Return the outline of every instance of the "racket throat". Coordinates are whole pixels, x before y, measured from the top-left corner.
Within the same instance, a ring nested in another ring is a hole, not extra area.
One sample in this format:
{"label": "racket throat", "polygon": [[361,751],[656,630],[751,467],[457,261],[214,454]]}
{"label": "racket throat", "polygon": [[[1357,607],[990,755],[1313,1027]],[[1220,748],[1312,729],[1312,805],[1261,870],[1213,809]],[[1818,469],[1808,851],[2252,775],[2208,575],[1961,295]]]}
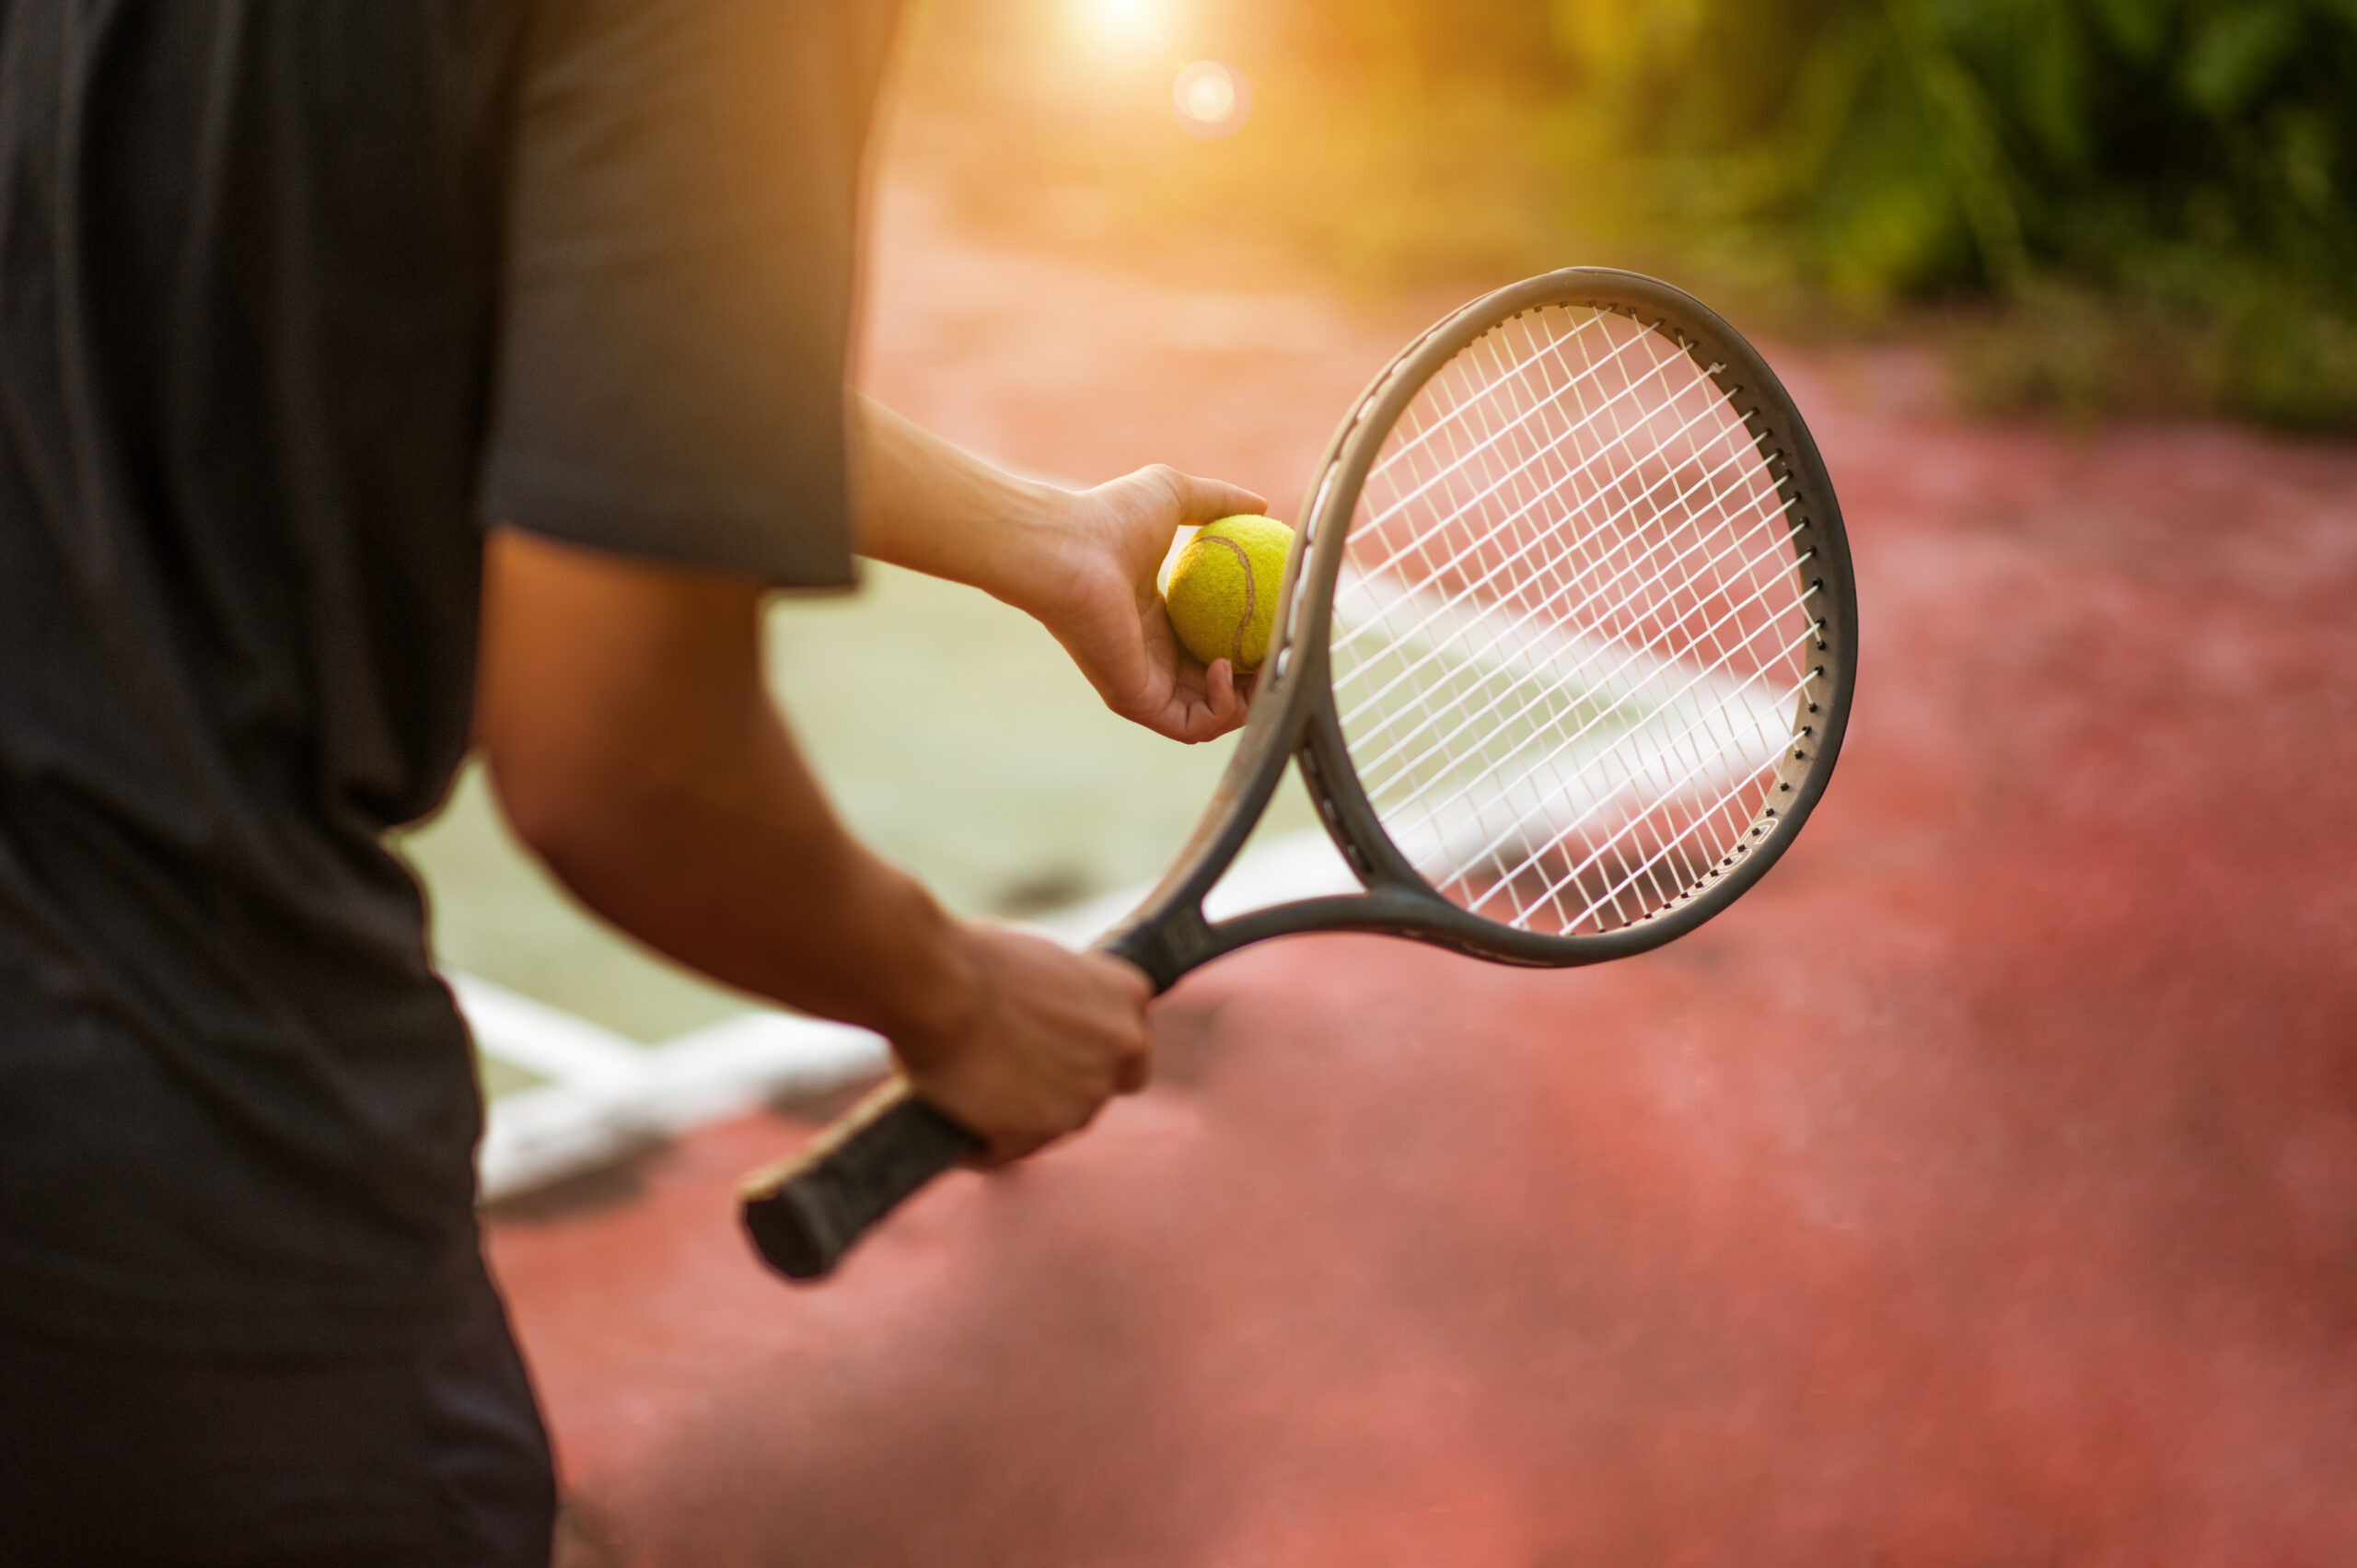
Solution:
{"label": "racket throat", "polygon": [[1178,980],[1227,948],[1216,939],[1197,901],[1177,901],[1169,905],[1147,909],[1102,940],[1099,950],[1134,965],[1151,980],[1156,995],[1167,991]]}

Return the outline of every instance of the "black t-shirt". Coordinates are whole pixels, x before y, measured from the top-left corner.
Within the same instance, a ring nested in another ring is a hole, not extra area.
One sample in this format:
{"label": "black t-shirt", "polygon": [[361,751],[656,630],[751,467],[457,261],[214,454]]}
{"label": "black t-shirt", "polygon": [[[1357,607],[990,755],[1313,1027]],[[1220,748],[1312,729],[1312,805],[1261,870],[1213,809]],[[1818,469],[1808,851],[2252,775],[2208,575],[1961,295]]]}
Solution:
{"label": "black t-shirt", "polygon": [[438,803],[467,745],[484,518],[604,548],[812,587],[849,581],[842,389],[861,150],[890,20],[883,5],[763,0],[0,0],[0,1318],[27,1330],[201,1353],[340,1353],[399,1343],[436,1317],[472,1262],[471,1152],[481,1121],[463,1025],[426,958],[421,895],[382,836]]}

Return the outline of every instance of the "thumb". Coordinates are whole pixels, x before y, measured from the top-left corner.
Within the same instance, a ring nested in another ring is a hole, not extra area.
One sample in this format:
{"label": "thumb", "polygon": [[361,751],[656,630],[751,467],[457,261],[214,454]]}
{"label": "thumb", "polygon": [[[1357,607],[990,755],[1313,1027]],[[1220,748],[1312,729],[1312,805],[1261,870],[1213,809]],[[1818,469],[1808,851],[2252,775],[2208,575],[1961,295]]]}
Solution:
{"label": "thumb", "polygon": [[1264,513],[1268,502],[1260,494],[1224,482],[1181,475],[1179,500],[1183,526],[1196,527],[1235,515]]}

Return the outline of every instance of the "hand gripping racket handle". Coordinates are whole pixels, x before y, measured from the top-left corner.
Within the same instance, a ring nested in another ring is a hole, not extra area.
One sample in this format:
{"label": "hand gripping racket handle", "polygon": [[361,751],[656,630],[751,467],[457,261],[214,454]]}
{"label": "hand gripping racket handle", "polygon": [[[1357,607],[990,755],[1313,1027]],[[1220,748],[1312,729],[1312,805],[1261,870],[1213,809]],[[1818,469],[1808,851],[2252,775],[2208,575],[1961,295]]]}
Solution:
{"label": "hand gripping racket handle", "polygon": [[[812,1281],[827,1277],[859,1237],[923,1186],[984,1149],[984,1142],[919,1098],[905,1079],[895,1076],[794,1156],[749,1176],[739,1188],[740,1217],[761,1258],[792,1281]],[[1097,950],[1130,961],[1146,973],[1159,994],[1189,966],[1173,967],[1151,925],[1144,932],[1124,932],[1100,944]]]}
{"label": "hand gripping racket handle", "polygon": [[860,1236],[923,1186],[985,1147],[982,1141],[917,1097],[905,1080],[896,1076],[865,1098],[855,1109],[789,1158],[748,1177],[739,1191],[741,1220],[761,1257],[788,1278],[799,1281],[824,1279]]}

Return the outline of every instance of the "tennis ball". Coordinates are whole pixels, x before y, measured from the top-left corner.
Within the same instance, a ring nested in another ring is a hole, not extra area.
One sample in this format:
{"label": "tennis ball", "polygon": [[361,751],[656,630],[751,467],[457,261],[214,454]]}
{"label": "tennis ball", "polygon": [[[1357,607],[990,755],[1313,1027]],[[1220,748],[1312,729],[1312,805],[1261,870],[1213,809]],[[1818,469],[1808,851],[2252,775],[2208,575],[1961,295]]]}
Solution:
{"label": "tennis ball", "polygon": [[1200,528],[1175,561],[1165,593],[1166,609],[1184,647],[1204,664],[1225,656],[1239,674],[1256,670],[1267,653],[1292,529],[1260,515],[1225,517]]}

